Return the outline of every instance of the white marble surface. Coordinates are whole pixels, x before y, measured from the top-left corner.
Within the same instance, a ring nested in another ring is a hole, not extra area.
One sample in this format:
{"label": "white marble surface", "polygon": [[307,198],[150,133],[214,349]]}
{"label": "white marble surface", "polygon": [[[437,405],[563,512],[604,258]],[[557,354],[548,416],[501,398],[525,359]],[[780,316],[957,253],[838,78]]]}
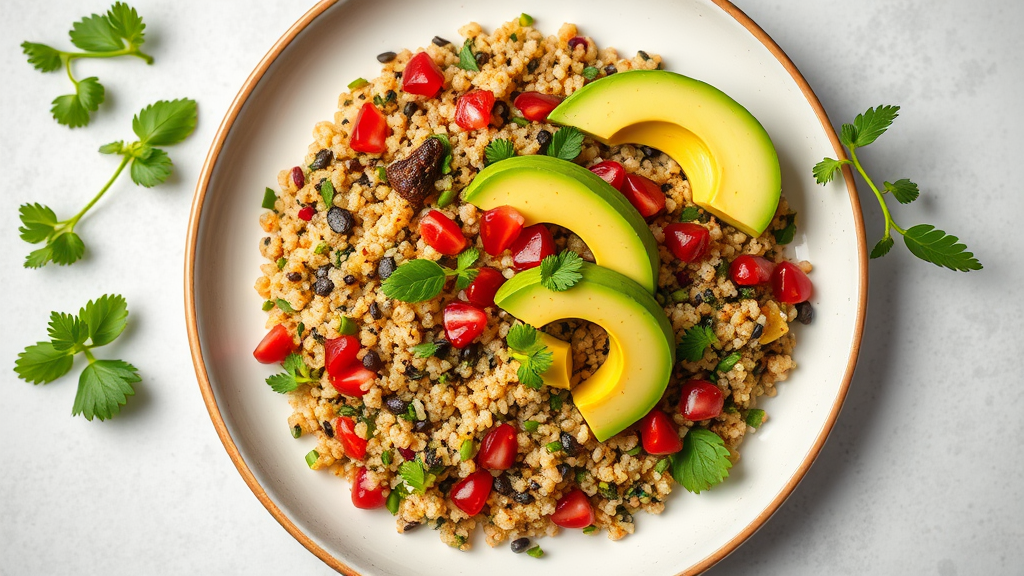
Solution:
{"label": "white marble surface", "polygon": [[[236,472],[214,432],[196,385],[185,334],[181,271],[188,210],[195,179],[217,125],[242,81],[277,37],[309,6],[305,1],[222,2],[135,0],[150,27],[148,49],[157,61],[82,62],[77,74],[99,76],[108,89],[107,101],[88,129],[69,131],[48,118],[49,101],[69,88],[64,76],[34,72],[19,52],[22,39],[62,44],[71,21],[106,4],[79,0],[5,0],[0,11],[0,157],[9,176],[0,199],[0,266],[8,295],[6,330],[0,348],[4,416],[0,422],[0,574],[328,574],[328,568],[293,540],[260,505]],[[781,44],[813,86],[835,122],[847,121],[871,104],[894,103],[904,107],[895,127],[862,156],[870,171],[885,180],[909,176],[925,190],[919,203],[894,209],[901,223],[932,222],[963,237],[986,265],[985,271],[960,275],[917,261],[901,247],[871,266],[870,309],[860,363],[844,410],[822,455],[792,497],[759,532],[709,573],[822,574],[1014,574],[1024,569],[1024,459],[1020,446],[1024,425],[1019,358],[1024,268],[1014,229],[1024,212],[1017,168],[1024,151],[1020,96],[1024,91],[1024,5],[1009,1],[844,0],[742,1],[737,3]],[[87,259],[69,268],[22,269],[27,246],[17,238],[17,206],[24,201],[44,201],[63,215],[73,213],[107,180],[116,163],[94,151],[102,143],[131,136],[129,117],[150,100],[189,95],[200,103],[200,125],[192,139],[169,150],[177,168],[169,184],[148,191],[121,181],[78,228],[90,249]],[[75,378],[33,388],[9,371],[22,347],[44,337],[49,310],[72,311],[105,291],[125,294],[132,314],[127,335],[103,352],[139,365],[144,381],[122,415],[106,423],[70,417]],[[869,238],[880,233],[880,213],[872,198],[863,197]]]}

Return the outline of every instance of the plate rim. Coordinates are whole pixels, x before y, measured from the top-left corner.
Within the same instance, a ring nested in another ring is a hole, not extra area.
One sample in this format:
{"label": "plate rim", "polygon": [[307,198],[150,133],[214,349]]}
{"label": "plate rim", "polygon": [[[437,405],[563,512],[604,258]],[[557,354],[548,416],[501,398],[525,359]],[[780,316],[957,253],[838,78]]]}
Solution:
{"label": "plate rim", "polygon": [[[211,178],[223,146],[237,116],[269,68],[298,35],[326,10],[342,0],[320,0],[297,20],[272,46],[249,75],[229,106],[218,128],[202,166],[190,209],[184,260],[184,299],[187,336],[199,388],[215,429],[226,451],[248,487],[267,510],[290,535],[332,569],[348,576],[362,576],[318,544],[292,521],[267,494],[243,458],[223,419],[207,371],[200,343],[195,304],[195,260],[201,214]],[[679,572],[676,576],[687,576],[703,572],[727,556],[762,527],[794,491],[820,453],[836,422],[850,387],[858,358],[865,324],[868,288],[868,255],[862,210],[852,173],[848,165],[843,165],[842,172],[851,204],[857,238],[858,262],[858,298],[853,340],[839,392],[817,437],[798,468],[772,500],[743,530],[699,562]],[[709,0],[734,19],[767,48],[795,82],[820,122],[838,158],[845,159],[846,155],[824,108],[808,82],[782,48],[757,24],[729,0]]]}

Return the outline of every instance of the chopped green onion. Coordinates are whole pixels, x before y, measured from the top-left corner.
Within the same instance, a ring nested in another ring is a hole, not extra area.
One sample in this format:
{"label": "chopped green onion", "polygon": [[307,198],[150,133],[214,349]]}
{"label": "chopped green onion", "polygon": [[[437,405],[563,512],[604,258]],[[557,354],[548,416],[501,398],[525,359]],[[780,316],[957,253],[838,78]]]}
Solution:
{"label": "chopped green onion", "polygon": [[635,456],[639,454],[642,448],[639,444],[635,447],[625,452],[625,454],[632,456]]}
{"label": "chopped green onion", "polygon": [[467,439],[462,442],[459,450],[461,462],[462,460],[464,462],[469,460],[473,457],[475,450],[475,444],[472,439]]}
{"label": "chopped green onion", "polygon": [[523,12],[519,18],[519,24],[522,26],[531,26],[534,22],[533,17]]}
{"label": "chopped green onion", "polygon": [[442,192],[438,198],[437,205],[439,208],[443,208],[451,204],[458,196],[458,192],[452,189],[449,189]]}
{"label": "chopped green onion", "polygon": [[389,450],[387,450],[382,453],[381,458],[382,464],[389,467],[393,460],[392,452]]}
{"label": "chopped green onion", "polygon": [[262,308],[263,311],[268,311],[272,309],[275,305],[276,304],[272,301],[268,300],[263,303]]}
{"label": "chopped green onion", "polygon": [[392,490],[386,500],[386,508],[392,515],[396,515],[399,509],[400,504],[404,497],[402,490],[397,488]]}
{"label": "chopped green onion", "polygon": [[324,253],[328,248],[328,244],[326,242],[322,242],[318,244],[314,250],[314,254],[320,255]]}
{"label": "chopped green onion", "polygon": [[358,326],[355,321],[350,318],[346,316],[342,316],[340,320],[338,330],[340,334],[345,335],[355,335],[358,331]]}
{"label": "chopped green onion", "polygon": [[757,408],[748,410],[745,420],[746,424],[751,427],[756,429],[756,428],[760,427],[763,422],[765,414],[763,410]]}
{"label": "chopped green onion", "polygon": [[302,429],[299,425],[295,425],[291,430],[291,434],[293,438],[297,438],[301,437],[302,433]]}
{"label": "chopped green onion", "polygon": [[551,453],[557,452],[563,450],[563,446],[560,441],[554,441],[546,444],[546,448],[550,454]]}
{"label": "chopped green onion", "polygon": [[536,433],[539,427],[539,422],[531,420],[523,422],[523,428],[527,431],[531,433]]}
{"label": "chopped green onion", "polygon": [[727,356],[720,361],[716,367],[716,372],[728,373],[739,361],[743,356],[738,352],[734,352]]}
{"label": "chopped green onion", "polygon": [[279,270],[283,269],[287,263],[287,259],[283,257],[282,257],[278,259],[276,263]]}
{"label": "chopped green onion", "polygon": [[540,558],[544,556],[544,553],[540,546],[534,546],[526,551],[527,555],[536,558]]}
{"label": "chopped green onion", "polygon": [[591,534],[597,531],[597,527],[593,525],[591,525],[584,528],[583,528],[582,532],[585,534]]}
{"label": "chopped green onion", "polygon": [[347,86],[349,90],[354,90],[365,86],[370,83],[366,79],[359,77],[348,84]]}
{"label": "chopped green onion", "polygon": [[528,120],[522,117],[515,117],[511,120],[516,124],[524,127],[529,125],[530,123]]}
{"label": "chopped green onion", "polygon": [[664,458],[660,460],[655,466],[654,471],[660,474],[665,472],[669,466],[671,462],[669,458]]}
{"label": "chopped green onion", "polygon": [[275,203],[277,199],[276,193],[270,188],[268,186],[265,190],[265,194],[263,199],[262,206],[265,209],[271,210],[275,210]]}
{"label": "chopped green onion", "polygon": [[305,460],[308,466],[312,469],[315,464],[316,464],[318,460],[320,455],[316,449],[309,451],[305,456]]}

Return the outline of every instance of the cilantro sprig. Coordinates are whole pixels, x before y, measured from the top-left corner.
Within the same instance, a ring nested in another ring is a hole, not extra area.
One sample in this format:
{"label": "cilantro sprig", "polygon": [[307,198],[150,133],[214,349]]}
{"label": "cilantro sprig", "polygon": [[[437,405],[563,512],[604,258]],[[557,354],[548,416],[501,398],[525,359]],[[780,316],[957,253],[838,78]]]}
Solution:
{"label": "cilantro sprig", "polygon": [[462,47],[459,54],[459,61],[457,65],[460,68],[469,71],[479,71],[480,69],[473,52],[472,53],[473,38],[467,38]]}
{"label": "cilantro sprig", "polygon": [[556,131],[552,136],[547,149],[547,155],[568,161],[572,161],[580,154],[585,135],[577,128],[570,126],[565,126]]}
{"label": "cilantro sprig", "polygon": [[51,261],[59,265],[70,265],[82,257],[85,250],[84,242],[75,232],[75,227],[79,221],[107,192],[125,168],[130,166],[130,176],[134,183],[146,187],[153,187],[165,181],[172,172],[173,164],[166,151],[154,146],[172,145],[182,141],[193,132],[197,121],[196,102],[187,98],[170,101],[159,101],[143,109],[133,118],[133,130],[139,139],[130,143],[118,141],[100,147],[100,153],[122,156],[121,161],[113,175],[91,201],[79,212],[67,220],[59,220],[52,209],[40,203],[23,204],[19,209],[22,226],[18,229],[22,240],[32,244],[45,243],[44,247],[31,252],[27,257],[24,266],[28,268],[39,268]]}
{"label": "cilantro sprig", "polygon": [[880,190],[866,173],[857,155],[857,149],[871,144],[888,129],[898,115],[899,106],[878,106],[858,115],[852,124],[843,124],[840,131],[840,141],[849,152],[849,159],[839,160],[827,157],[813,167],[813,174],[819,184],[827,184],[844,165],[852,165],[866,182],[877,198],[885,219],[884,235],[869,254],[872,259],[886,255],[894,245],[893,230],[900,234],[911,253],[923,260],[952,270],[965,272],[982,269],[982,265],[958,238],[928,224],[921,224],[904,229],[895,223],[883,196],[890,193],[900,204],[908,204],[916,200],[920,194],[917,184],[906,178],[883,183],[884,190]]}
{"label": "cilantro sprig", "polygon": [[72,128],[84,126],[89,123],[91,116],[105,100],[105,89],[95,76],[78,80],[72,73],[71,62],[85,58],[113,58],[123,56],[134,56],[142,59],[148,64],[152,64],[153,58],[140,50],[145,41],[145,25],[135,9],[122,2],[116,2],[104,15],[93,14],[75,23],[69,33],[71,43],[82,52],[59,50],[48,45],[26,41],[20,45],[31,66],[42,72],[52,72],[64,67],[75,89],[75,93],[57,97],[52,103],[51,113],[57,122]]}
{"label": "cilantro sprig", "polygon": [[712,328],[701,325],[695,325],[685,332],[677,348],[677,356],[682,358],[691,362],[699,362],[703,357],[706,349],[711,345],[718,344],[718,340]]}
{"label": "cilantro sprig", "polygon": [[510,350],[510,356],[519,362],[520,366],[517,370],[517,377],[522,384],[532,389],[539,389],[543,382],[541,375],[551,367],[553,362],[553,354],[544,344],[539,341],[539,335],[536,329],[526,324],[516,324],[509,331],[506,337],[506,342]]}
{"label": "cilantro sprig", "polygon": [[92,350],[111,343],[123,332],[127,324],[128,311],[125,299],[119,295],[105,295],[81,307],[78,315],[56,312],[51,313],[48,329],[49,341],[41,341],[28,347],[17,356],[15,371],[22,380],[35,384],[47,384],[65,375],[72,369],[74,357],[81,352],[89,362],[81,373],[71,415],[82,415],[90,421],[95,417],[106,420],[118,414],[121,406],[126,404],[128,396],[135,395],[133,384],[141,381],[137,368],[122,360],[100,360],[94,356]]}
{"label": "cilantro sprig", "polygon": [[509,139],[497,139],[490,142],[485,148],[485,157],[488,165],[493,164],[512,157],[516,155],[513,142]]}
{"label": "cilantro sprig", "polygon": [[558,292],[565,291],[572,287],[582,279],[582,274],[578,271],[582,268],[583,260],[576,252],[566,250],[559,254],[546,256],[540,263],[541,284],[547,289]]}
{"label": "cilantro sprig", "polygon": [[464,290],[476,277],[480,270],[471,267],[479,258],[479,251],[471,246],[458,255],[455,269],[444,267],[431,260],[423,259],[411,260],[400,265],[382,284],[382,290],[388,298],[411,303],[429,300],[440,294],[448,277],[456,276],[456,290]]}
{"label": "cilantro sprig", "polygon": [[300,355],[296,353],[292,353],[288,355],[283,363],[284,373],[275,374],[267,378],[266,381],[273,391],[280,393],[286,393],[297,389],[300,385],[315,382],[317,379]]}
{"label": "cilantro sprig", "polygon": [[725,447],[722,438],[712,431],[702,428],[693,428],[684,437],[682,450],[670,457],[671,474],[674,480],[690,492],[697,493],[707,490],[723,481],[729,474],[732,463],[729,459],[729,450]]}

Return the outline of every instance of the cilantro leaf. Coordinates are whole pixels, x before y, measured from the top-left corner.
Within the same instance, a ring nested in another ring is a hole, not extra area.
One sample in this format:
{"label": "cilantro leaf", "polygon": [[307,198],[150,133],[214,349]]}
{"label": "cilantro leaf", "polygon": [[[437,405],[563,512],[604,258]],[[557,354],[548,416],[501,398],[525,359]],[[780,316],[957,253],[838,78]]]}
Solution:
{"label": "cilantro leaf", "polygon": [[133,130],[142,143],[155,146],[176,144],[182,141],[192,133],[197,123],[197,106],[195,101],[190,99],[177,99],[172,101],[160,100],[150,105],[145,108],[133,118]]}
{"label": "cilantro leaf", "polygon": [[444,152],[442,160],[441,169],[441,174],[448,174],[451,172],[452,154],[451,142],[448,136],[442,133],[430,135],[430,138],[437,139],[444,147]]}
{"label": "cilantro leaf", "polygon": [[84,415],[86,419],[91,421],[95,415],[102,421],[110,418],[119,413],[120,406],[126,404],[128,396],[132,396],[135,392],[132,384],[142,381],[136,367],[120,360],[94,360],[85,368],[80,376],[78,390],[74,402],[72,415]]}
{"label": "cilantro leaf", "polygon": [[117,2],[108,10],[107,15],[111,28],[116,35],[126,40],[132,46],[141,46],[144,42],[144,31],[146,26],[138,14],[135,9],[122,2]]}
{"label": "cilantro leaf", "polygon": [[53,311],[51,315],[48,331],[54,349],[60,351],[68,351],[79,345],[83,344],[88,338],[88,327],[75,315]]}
{"label": "cilantro leaf", "polygon": [[783,228],[773,231],[772,233],[776,240],[777,244],[784,245],[792,242],[795,236],[796,226],[795,227],[796,213],[792,213],[784,216],[782,221],[786,222]]}
{"label": "cilantro leaf", "polygon": [[547,155],[569,161],[573,160],[580,154],[584,138],[584,134],[575,127],[565,126],[556,131],[552,137],[547,149]]}
{"label": "cilantro leaf", "polygon": [[509,139],[502,139],[492,140],[485,148],[485,156],[488,164],[493,164],[498,162],[515,156],[515,151],[513,142]]}
{"label": "cilantro leaf", "polygon": [[440,346],[433,342],[424,342],[410,348],[410,351],[420,358],[427,358],[435,355]]}
{"label": "cilantro leaf", "polygon": [[[891,126],[898,114],[900,106],[879,106],[875,108],[870,108],[855,118],[853,125],[852,137],[849,142],[843,142],[846,146],[861,147],[866,146],[872,143]],[[846,124],[841,132],[846,133]]]}
{"label": "cilantro leaf", "polygon": [[473,38],[467,38],[462,47],[459,54],[459,62],[457,66],[462,69],[470,71],[479,71],[480,69],[476,61],[475,56],[472,51]]}
{"label": "cilantro leaf", "polygon": [[681,213],[679,219],[680,222],[690,222],[696,220],[700,217],[700,210],[695,206],[687,206]]}
{"label": "cilantro leaf", "polygon": [[894,244],[894,239],[890,236],[885,236],[875,245],[870,254],[870,259],[878,258],[886,255],[890,250]]}
{"label": "cilantro leaf", "polygon": [[45,264],[45,260],[40,263],[36,266],[29,265],[32,255],[44,250],[48,259],[59,265],[69,265],[77,261],[83,256],[85,248],[81,239],[75,232],[63,232],[53,237],[45,248],[30,253],[29,257],[26,261],[26,267],[39,267]]}
{"label": "cilantro leaf", "polygon": [[702,359],[706,349],[710,346],[719,343],[714,332],[710,327],[699,325],[695,325],[685,332],[677,348],[677,355],[691,362],[697,362]]}
{"label": "cilantro leaf", "polygon": [[446,278],[446,274],[443,268],[434,261],[422,259],[415,259],[400,265],[382,284],[381,288],[385,295],[389,298],[406,302],[418,302],[431,299],[437,296],[443,288]]}
{"label": "cilantro leaf", "polygon": [[145,157],[134,157],[131,162],[130,175],[134,183],[146,187],[152,187],[164,182],[171,175],[173,168],[173,164],[166,152],[157,148],[152,148]]}
{"label": "cilantro leaf", "polygon": [[567,250],[557,255],[549,255],[542,260],[540,265],[541,283],[547,289],[559,292],[564,291],[574,286],[583,277],[580,272],[583,262],[582,258],[575,252]]}
{"label": "cilantro leaf", "polygon": [[320,194],[328,210],[333,206],[333,201],[335,194],[335,190],[332,182],[329,177],[323,180],[320,189]]}
{"label": "cilantro leaf", "polygon": [[457,255],[457,271],[465,271],[479,259],[479,250],[474,247],[470,247]]}
{"label": "cilantro leaf", "polygon": [[544,344],[539,341],[539,335],[536,329],[526,324],[516,324],[511,328],[506,336],[506,342],[512,352],[510,356],[519,362],[520,366],[517,370],[517,377],[523,385],[533,389],[539,389],[543,382],[541,375],[553,365],[553,354]]}
{"label": "cilantro leaf", "polygon": [[699,493],[716,485],[728,477],[732,463],[729,459],[729,451],[724,445],[723,439],[709,429],[693,428],[684,436],[682,450],[671,457],[671,473],[674,480],[690,492]]}
{"label": "cilantro leaf", "polygon": [[538,336],[537,330],[528,324],[518,323],[511,327],[506,336],[506,342],[509,347],[515,350],[524,351],[530,350],[537,344]]}
{"label": "cilantro leaf", "polygon": [[831,181],[846,161],[841,161],[826,157],[815,165],[812,171],[818,184],[825,184]]}
{"label": "cilantro leaf", "polygon": [[982,265],[966,247],[956,236],[949,235],[931,225],[922,224],[914,226],[906,230],[904,234],[904,241],[910,251],[919,258],[928,262],[958,271],[982,270]]}
{"label": "cilantro leaf", "polygon": [[105,90],[96,77],[88,77],[76,83],[76,93],[57,97],[52,104],[51,112],[54,118],[58,123],[72,128],[84,126],[90,121],[90,113],[96,111],[105,98]]}
{"label": "cilantro leaf", "polygon": [[28,57],[28,61],[34,68],[43,72],[49,72],[57,70],[62,65],[61,52],[47,45],[25,41],[21,45],[24,54]]}
{"label": "cilantro leaf", "polygon": [[902,204],[909,204],[916,200],[919,196],[919,190],[917,184],[905,178],[897,180],[894,184],[885,180],[884,184],[885,190],[892,193],[894,198]]}
{"label": "cilantro leaf", "polygon": [[266,381],[273,391],[280,393],[285,393],[290,392],[296,389],[302,384],[310,383],[315,381],[309,368],[305,363],[300,354],[294,353],[290,353],[283,362],[284,373],[275,374],[267,378]]}
{"label": "cilantro leaf", "polygon": [[128,313],[126,300],[120,295],[104,295],[94,301],[90,301],[79,311],[79,317],[88,328],[88,336],[92,341],[92,346],[103,346],[115,340],[126,328]]}
{"label": "cilantro leaf", "polygon": [[422,494],[433,484],[436,479],[435,475],[428,472],[420,460],[418,455],[415,460],[403,462],[399,467],[398,471],[400,476],[411,493],[417,493]]}
{"label": "cilantro leaf", "polygon": [[19,377],[28,382],[35,384],[45,384],[53,381],[67,373],[72,368],[73,360],[73,354],[68,350],[58,350],[49,342],[37,342],[36,344],[29,346],[19,354],[15,364],[15,371]]}
{"label": "cilantro leaf", "polygon": [[19,214],[23,226],[18,229],[21,239],[29,243],[34,244],[45,241],[53,232],[58,223],[57,218],[52,209],[39,203],[33,204],[24,204],[19,207]]}
{"label": "cilantro leaf", "polygon": [[456,289],[461,290],[465,289],[469,286],[479,273],[479,269],[469,269],[469,267],[477,261],[479,257],[479,251],[474,247],[469,247],[457,256],[456,283]]}
{"label": "cilantro leaf", "polygon": [[73,28],[69,33],[72,44],[82,50],[89,52],[108,52],[120,50],[124,47],[120,37],[113,27],[107,15],[92,14],[73,24]]}

